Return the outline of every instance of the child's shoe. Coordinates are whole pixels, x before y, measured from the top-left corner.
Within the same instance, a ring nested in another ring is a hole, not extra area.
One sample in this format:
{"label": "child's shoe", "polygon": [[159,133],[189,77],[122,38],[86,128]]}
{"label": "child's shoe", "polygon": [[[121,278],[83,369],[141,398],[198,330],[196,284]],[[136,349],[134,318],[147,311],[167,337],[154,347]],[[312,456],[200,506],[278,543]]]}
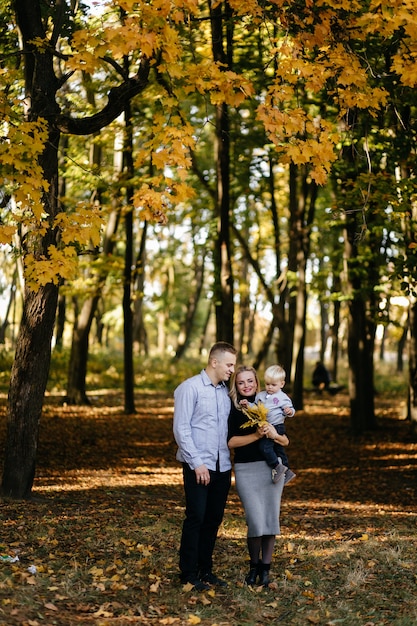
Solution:
{"label": "child's shoe", "polygon": [[280,480],[281,476],[287,472],[288,468],[284,465],[282,463],[278,463],[276,467],[272,469],[271,474],[272,481],[275,485]]}
{"label": "child's shoe", "polygon": [[296,474],[290,469],[286,469],[288,470],[285,472],[284,482],[284,486],[288,484],[289,482],[295,478],[296,478]]}

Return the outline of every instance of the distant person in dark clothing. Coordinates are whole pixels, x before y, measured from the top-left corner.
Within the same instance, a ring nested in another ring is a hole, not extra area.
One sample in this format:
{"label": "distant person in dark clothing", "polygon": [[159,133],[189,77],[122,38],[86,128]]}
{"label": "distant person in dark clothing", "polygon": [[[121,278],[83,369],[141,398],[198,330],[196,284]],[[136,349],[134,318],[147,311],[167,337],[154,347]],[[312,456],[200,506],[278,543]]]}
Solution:
{"label": "distant person in dark clothing", "polygon": [[330,375],[327,369],[324,364],[320,361],[318,361],[312,375],[312,385],[321,393],[323,389],[328,390],[331,380]]}

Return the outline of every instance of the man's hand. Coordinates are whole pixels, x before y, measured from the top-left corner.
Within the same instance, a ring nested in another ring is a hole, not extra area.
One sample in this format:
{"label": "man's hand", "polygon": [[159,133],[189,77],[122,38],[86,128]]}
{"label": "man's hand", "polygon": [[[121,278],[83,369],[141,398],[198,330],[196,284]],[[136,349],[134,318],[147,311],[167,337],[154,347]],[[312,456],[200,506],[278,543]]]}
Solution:
{"label": "man's hand", "polygon": [[195,469],[196,479],[197,484],[208,485],[210,482],[210,475],[209,471],[205,465],[201,465]]}

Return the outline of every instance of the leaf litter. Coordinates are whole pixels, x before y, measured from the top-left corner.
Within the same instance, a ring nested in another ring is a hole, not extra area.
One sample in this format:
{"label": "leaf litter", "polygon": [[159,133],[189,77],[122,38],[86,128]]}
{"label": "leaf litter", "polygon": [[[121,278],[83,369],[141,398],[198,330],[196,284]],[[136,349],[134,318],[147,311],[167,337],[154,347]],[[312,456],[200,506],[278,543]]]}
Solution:
{"label": "leaf litter", "polygon": [[[172,398],[163,394],[141,395],[136,415],[124,415],[121,396],[101,396],[94,407],[61,407],[58,398],[48,397],[41,422],[37,471],[32,500],[25,502],[1,500],[0,554],[5,557],[0,564],[0,626],[159,624],[218,626],[257,626],[261,624],[391,625],[406,626],[417,623],[416,503],[417,444],[412,438],[409,424],[390,409],[390,402],[378,397],[379,429],[356,438],[350,432],[347,397],[308,396],[304,410],[286,424],[290,439],[289,458],[297,477],[283,492],[281,528],[274,555],[270,588],[248,588],[243,584],[247,568],[246,535],[243,512],[233,484],[215,552],[216,571],[229,581],[229,588],[198,594],[180,584],[176,562],[184,507],[181,470],[175,459],[175,444],[172,437]],[[5,419],[0,427],[0,441],[4,449]]]}

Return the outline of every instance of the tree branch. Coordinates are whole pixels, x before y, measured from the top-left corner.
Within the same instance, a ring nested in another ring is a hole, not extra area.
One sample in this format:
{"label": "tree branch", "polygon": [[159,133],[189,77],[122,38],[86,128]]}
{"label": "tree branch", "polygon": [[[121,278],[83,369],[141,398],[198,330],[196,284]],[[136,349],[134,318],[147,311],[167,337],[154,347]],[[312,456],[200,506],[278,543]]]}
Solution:
{"label": "tree branch", "polygon": [[111,89],[108,95],[108,103],[102,110],[92,116],[84,118],[73,118],[67,115],[59,115],[55,120],[55,126],[63,133],[77,135],[88,135],[98,132],[109,124],[123,112],[126,102],[143,91],[149,83],[150,59],[145,58],[141,61],[139,69],[136,75],[126,80],[118,86]]}

